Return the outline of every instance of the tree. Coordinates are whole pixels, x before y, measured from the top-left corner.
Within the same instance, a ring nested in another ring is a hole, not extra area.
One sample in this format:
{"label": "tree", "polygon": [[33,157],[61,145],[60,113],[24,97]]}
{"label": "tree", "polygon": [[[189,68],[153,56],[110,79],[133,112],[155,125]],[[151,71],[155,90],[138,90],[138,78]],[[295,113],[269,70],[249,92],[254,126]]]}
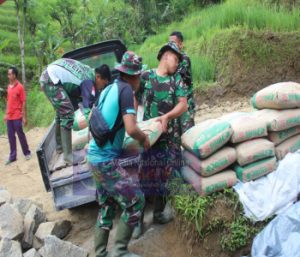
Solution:
{"label": "tree", "polygon": [[51,11],[50,16],[60,24],[62,32],[64,38],[66,38],[70,39],[72,46],[73,49],[77,48],[76,47],[77,42],[79,34],[82,32],[80,25],[80,21],[76,22],[74,18],[77,13],[79,6],[79,4],[77,0],[66,0],[62,1],[58,0],[53,6]]}
{"label": "tree", "polygon": [[14,0],[18,24],[18,36],[20,48],[21,56],[22,77],[22,82],[25,87],[26,84],[26,77],[25,58],[25,45],[26,25],[26,17],[28,0]]}

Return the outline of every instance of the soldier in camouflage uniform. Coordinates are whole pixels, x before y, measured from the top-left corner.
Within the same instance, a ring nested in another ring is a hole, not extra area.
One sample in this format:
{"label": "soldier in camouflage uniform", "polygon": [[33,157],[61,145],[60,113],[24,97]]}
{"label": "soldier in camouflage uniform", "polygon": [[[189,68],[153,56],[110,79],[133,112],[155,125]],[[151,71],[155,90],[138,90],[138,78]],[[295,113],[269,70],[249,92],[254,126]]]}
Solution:
{"label": "soldier in camouflage uniform", "polygon": [[72,148],[71,129],[73,125],[74,117],[74,112],[78,107],[79,102],[82,102],[83,108],[88,109],[92,106],[97,97],[97,91],[105,86],[110,80],[111,74],[108,66],[104,65],[94,70],[88,66],[75,60],[62,58],[51,63],[41,75],[40,80],[41,87],[55,109],[56,111],[56,134],[57,152],[60,153],[63,151],[66,164],[71,165],[73,164]]}
{"label": "soldier in camouflage uniform", "polygon": [[[145,195],[155,196],[155,203],[153,217],[155,223],[164,224],[170,221],[170,217],[167,217],[163,212],[166,204],[165,197],[167,193],[166,185],[170,176],[179,171],[181,166],[181,142],[179,133],[175,128],[176,118],[179,118],[183,113],[187,111],[187,91],[181,78],[180,74],[176,73],[178,65],[182,57],[179,50],[174,42],[170,42],[161,48],[158,55],[159,65],[157,69],[149,70],[143,73],[141,77],[141,89],[137,94],[140,102],[144,105],[144,121],[156,117],[162,122],[164,132],[157,142],[150,150],[143,154],[143,165],[141,175],[141,182]],[[137,228],[134,235],[138,237],[142,231],[142,221]]]}
{"label": "soldier in camouflage uniform", "polygon": [[129,136],[139,141],[146,150],[150,147],[149,139],[138,127],[136,123],[136,114],[134,106],[134,96],[133,91],[137,91],[140,84],[140,75],[143,68],[141,60],[137,55],[128,50],[123,56],[121,65],[115,66],[121,75],[101,93],[99,103],[96,107],[101,113],[108,126],[111,128],[117,124],[117,129],[113,135],[113,138],[111,133],[106,137],[114,139],[108,141],[103,145],[99,145],[95,139],[92,139],[89,145],[88,156],[88,161],[90,165],[96,185],[98,198],[97,197],[100,208],[95,231],[95,247],[96,257],[103,257],[107,256],[107,246],[110,229],[112,228],[116,204],[120,206],[123,211],[119,222],[115,239],[115,244],[112,251],[109,255],[111,257],[139,257],[129,252],[127,247],[131,237],[134,227],[140,219],[144,206],[145,200],[137,177],[131,176],[126,169],[119,164],[122,157],[122,149],[125,133],[125,129]]}
{"label": "soldier in camouflage uniform", "polygon": [[170,36],[169,40],[175,42],[182,54],[182,60],[179,65],[177,73],[178,72],[179,73],[188,91],[187,99],[188,101],[188,111],[183,114],[180,118],[179,120],[180,128],[180,133],[182,134],[185,132],[195,124],[194,122],[195,110],[195,105],[193,93],[193,85],[191,67],[191,62],[189,57],[183,50],[183,41],[184,39],[182,33],[180,32],[175,31],[170,34]]}

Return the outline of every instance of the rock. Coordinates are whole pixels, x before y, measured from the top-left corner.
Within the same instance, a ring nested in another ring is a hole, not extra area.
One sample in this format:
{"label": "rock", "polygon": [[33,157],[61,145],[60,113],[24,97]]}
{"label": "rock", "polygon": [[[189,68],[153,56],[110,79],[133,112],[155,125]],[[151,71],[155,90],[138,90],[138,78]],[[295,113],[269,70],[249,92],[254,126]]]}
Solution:
{"label": "rock", "polygon": [[41,257],[41,255],[36,251],[37,250],[33,248],[27,251],[27,252],[23,254],[23,257]]}
{"label": "rock", "polygon": [[42,210],[34,204],[32,204],[25,216],[24,221],[24,236],[22,242],[22,248],[25,249],[29,249],[32,247],[33,243],[34,234],[35,234],[40,224],[46,221],[46,217]]}
{"label": "rock", "polygon": [[5,238],[1,240],[0,245],[0,257],[22,257],[22,252],[20,243],[16,241],[11,240],[7,238]]}
{"label": "rock", "polygon": [[15,206],[22,215],[24,218],[26,214],[33,203],[32,201],[28,199],[19,198],[14,200],[13,206]]}
{"label": "rock", "polygon": [[0,206],[6,203],[11,203],[12,199],[12,198],[10,194],[7,190],[3,189],[0,189]]}
{"label": "rock", "polygon": [[22,239],[24,226],[23,225],[23,218],[21,214],[19,213],[17,209],[10,204],[6,203],[0,207],[0,239],[5,237],[12,240],[18,240]]}
{"label": "rock", "polygon": [[68,256],[77,257],[86,257],[88,256],[88,252],[82,248],[72,244],[73,243],[63,241],[54,236],[47,236],[45,239],[45,244],[39,251],[40,255],[43,257],[64,257]]}
{"label": "rock", "polygon": [[35,235],[42,243],[47,235],[53,235],[61,239],[62,239],[68,234],[71,229],[72,226],[70,221],[64,220],[62,221],[54,222],[50,222],[42,223],[39,227]]}
{"label": "rock", "polygon": [[37,238],[34,236],[33,241],[33,249],[34,247],[37,251],[38,250],[42,247],[43,247],[43,242],[42,242]]}

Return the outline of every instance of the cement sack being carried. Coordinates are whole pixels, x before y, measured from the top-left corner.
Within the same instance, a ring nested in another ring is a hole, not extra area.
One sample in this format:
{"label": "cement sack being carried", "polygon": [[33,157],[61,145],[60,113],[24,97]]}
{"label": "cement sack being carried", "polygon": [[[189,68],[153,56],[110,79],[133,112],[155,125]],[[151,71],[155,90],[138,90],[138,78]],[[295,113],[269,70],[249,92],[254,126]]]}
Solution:
{"label": "cement sack being carried", "polygon": [[199,174],[205,177],[210,176],[223,170],[232,164],[236,161],[236,152],[234,148],[230,147],[224,147],[206,159],[201,160],[198,158],[192,153],[186,150],[183,151],[183,158],[186,164],[187,165],[192,168]]}
{"label": "cement sack being carried", "polygon": [[252,97],[251,102],[253,107],[257,109],[285,109],[300,108],[300,84],[293,82],[282,82],[275,84],[271,85],[259,91]]}
{"label": "cement sack being carried", "polygon": [[78,131],[84,129],[88,127],[88,117],[90,113],[91,110],[87,108],[83,109],[80,109],[79,107],[79,109],[75,111],[74,116],[74,121],[72,129],[75,131]]}
{"label": "cement sack being carried", "polygon": [[[161,135],[163,131],[162,132],[162,127],[161,123],[154,118],[149,120],[138,123],[138,127],[146,134],[148,135],[151,147],[153,145],[154,145]],[[140,145],[138,141],[135,140],[126,134],[124,140],[123,144],[123,148],[126,152],[130,152],[132,154],[138,154],[142,152],[144,147]]]}
{"label": "cement sack being carried", "polygon": [[192,152],[197,156],[201,158],[206,158],[215,152],[223,146],[229,141],[232,134],[232,130],[230,124],[226,121],[216,120],[208,120],[200,123],[191,128],[184,133],[181,138],[183,147],[188,150]]}
{"label": "cement sack being carried", "polygon": [[253,113],[233,112],[235,113],[227,114],[229,115],[224,115],[221,119],[229,122],[233,131],[232,137],[231,138],[231,142],[233,143],[237,143],[246,141],[251,139],[256,138],[267,136],[267,123],[261,119],[257,119]]}
{"label": "cement sack being carried", "polygon": [[269,131],[280,131],[288,129],[293,127],[300,126],[300,109],[280,110],[276,110],[264,109],[266,110],[262,110],[255,112],[254,112],[257,118],[266,122],[267,122],[267,126]]}
{"label": "cement sack being carried", "polygon": [[72,130],[72,146],[73,150],[80,150],[84,148],[89,141],[89,129],[87,126],[85,129],[77,131]]}
{"label": "cement sack being carried", "polygon": [[284,130],[276,132],[270,132],[268,136],[269,140],[273,142],[275,145],[276,146],[293,136],[299,134],[300,134],[300,126],[296,127],[294,127]]}
{"label": "cement sack being carried", "polygon": [[276,150],[276,157],[280,160],[282,160],[289,152],[292,153],[296,152],[299,148],[300,150],[300,136],[299,134],[297,135],[292,137],[288,139],[282,143],[277,146],[275,152]]}
{"label": "cement sack being carried", "polygon": [[238,179],[242,181],[243,182],[248,182],[252,180],[254,180],[267,174],[275,170],[277,165],[277,162],[275,157],[271,157],[271,158],[264,159],[247,165],[245,166],[241,166],[237,164],[235,165],[234,169],[237,175]]}
{"label": "cement sack being carried", "polygon": [[273,143],[266,139],[258,138],[260,139],[255,139],[241,143],[240,144],[236,146],[237,156],[237,160],[239,164],[239,165],[243,166],[247,164],[255,162],[259,160],[268,158],[269,157],[275,156],[275,150],[274,143]]}
{"label": "cement sack being carried", "polygon": [[182,167],[181,172],[182,176],[187,183],[191,184],[197,193],[204,196],[204,195],[208,195],[215,192],[220,191],[226,188],[234,186],[237,182],[237,178],[235,172],[231,170],[227,170],[214,175],[209,177],[202,177],[197,174],[196,173],[193,169],[187,166],[183,166],[185,167]]}

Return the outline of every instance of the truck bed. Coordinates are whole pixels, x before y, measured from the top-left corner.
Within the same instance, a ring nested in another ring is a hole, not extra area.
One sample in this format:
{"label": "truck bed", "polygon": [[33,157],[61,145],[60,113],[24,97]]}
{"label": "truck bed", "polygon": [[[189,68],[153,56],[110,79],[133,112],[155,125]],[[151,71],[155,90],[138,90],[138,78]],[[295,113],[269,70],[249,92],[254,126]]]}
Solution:
{"label": "truck bed", "polygon": [[[56,145],[54,124],[52,124],[37,150],[37,154],[44,183],[47,191],[51,191],[53,195],[54,203],[57,210],[62,210],[67,208],[71,208],[91,202],[96,201],[96,191],[94,182],[92,178],[92,173],[90,172],[86,157],[87,150],[83,149],[78,151],[74,151],[73,154],[80,162],[74,166],[64,167],[63,154],[56,154]],[[128,157],[124,157],[121,161],[121,165],[125,167],[130,167],[133,172],[136,176],[139,169],[139,164],[140,156],[130,156]]]}

